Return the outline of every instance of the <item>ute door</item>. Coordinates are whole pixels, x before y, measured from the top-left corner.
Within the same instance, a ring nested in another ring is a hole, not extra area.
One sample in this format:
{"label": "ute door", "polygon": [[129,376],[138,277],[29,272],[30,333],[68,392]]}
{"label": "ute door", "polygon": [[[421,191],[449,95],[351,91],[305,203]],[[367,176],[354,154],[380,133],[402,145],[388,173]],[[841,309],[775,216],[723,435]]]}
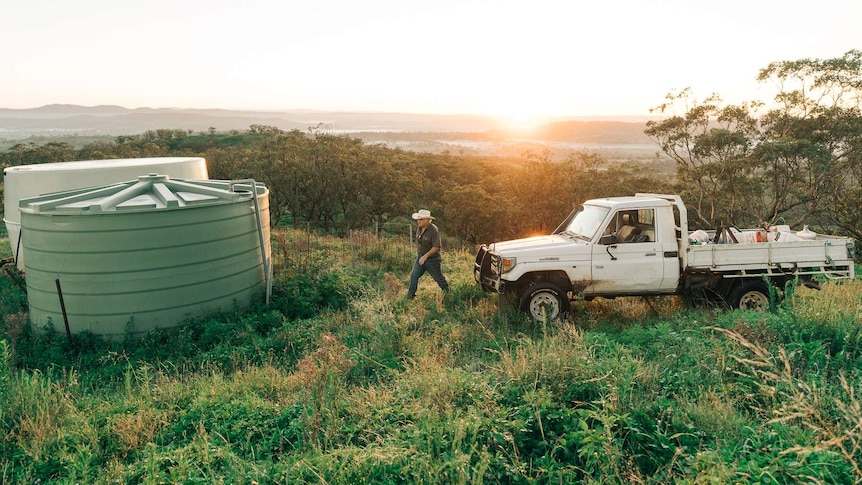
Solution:
{"label": "ute door", "polygon": [[623,295],[656,292],[661,291],[664,278],[666,264],[661,244],[656,241],[655,220],[655,209],[619,210],[610,221],[604,232],[605,236],[592,246],[592,284],[585,290],[585,294]]}

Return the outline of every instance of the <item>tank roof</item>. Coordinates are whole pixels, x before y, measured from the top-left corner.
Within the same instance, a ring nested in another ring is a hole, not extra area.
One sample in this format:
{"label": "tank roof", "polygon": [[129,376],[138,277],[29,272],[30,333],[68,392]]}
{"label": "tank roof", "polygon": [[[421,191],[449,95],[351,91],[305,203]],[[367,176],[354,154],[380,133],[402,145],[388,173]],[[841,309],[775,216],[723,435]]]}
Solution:
{"label": "tank roof", "polygon": [[[46,214],[81,215],[179,209],[190,207],[229,203],[245,200],[251,200],[251,188],[248,183],[237,183],[228,181],[171,179],[168,175],[151,174],[140,176],[135,180],[121,183],[61,192],[19,200],[19,211],[32,214]],[[258,194],[267,189],[261,184],[257,185]]]}

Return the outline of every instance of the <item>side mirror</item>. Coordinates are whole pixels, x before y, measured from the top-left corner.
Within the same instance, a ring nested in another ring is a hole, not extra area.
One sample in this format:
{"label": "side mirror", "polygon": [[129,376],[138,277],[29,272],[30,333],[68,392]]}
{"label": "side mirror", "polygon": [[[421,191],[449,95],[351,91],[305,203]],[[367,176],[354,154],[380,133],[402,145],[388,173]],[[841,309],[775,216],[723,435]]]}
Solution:
{"label": "side mirror", "polygon": [[608,234],[610,235],[603,235],[600,240],[599,243],[603,245],[610,245],[615,243],[616,241],[616,237],[612,234]]}

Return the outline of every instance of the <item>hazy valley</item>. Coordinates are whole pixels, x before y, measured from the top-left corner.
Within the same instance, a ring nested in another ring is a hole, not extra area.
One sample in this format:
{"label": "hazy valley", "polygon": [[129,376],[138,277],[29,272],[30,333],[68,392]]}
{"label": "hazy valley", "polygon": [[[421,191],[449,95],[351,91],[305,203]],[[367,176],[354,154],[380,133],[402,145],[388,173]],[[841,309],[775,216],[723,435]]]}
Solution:
{"label": "hazy valley", "polygon": [[664,170],[672,170],[672,165],[644,133],[646,119],[593,117],[553,121],[530,130],[511,130],[494,117],[473,115],[444,115],[376,112],[338,112],[303,110],[281,111],[242,111],[211,109],[140,108],[132,109],[116,106],[49,105],[30,109],[0,108],[0,151],[21,143],[43,144],[52,141],[63,141],[77,148],[98,140],[110,140],[117,136],[140,134],[150,130],[181,129],[196,133],[242,131],[253,125],[273,126],[282,130],[319,131],[331,133],[346,133],[367,143],[380,144],[419,152],[510,157],[520,157],[529,152],[539,155],[547,153],[554,159],[562,159],[574,151],[597,153],[612,162],[660,162]]}

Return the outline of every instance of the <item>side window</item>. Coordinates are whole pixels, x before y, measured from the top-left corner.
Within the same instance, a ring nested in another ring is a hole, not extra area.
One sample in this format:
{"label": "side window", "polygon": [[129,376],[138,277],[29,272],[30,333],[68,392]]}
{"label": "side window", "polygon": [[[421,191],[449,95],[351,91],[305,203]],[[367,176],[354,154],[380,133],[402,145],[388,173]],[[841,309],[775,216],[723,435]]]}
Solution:
{"label": "side window", "polygon": [[617,238],[617,243],[634,243],[655,242],[655,237],[654,224],[655,216],[654,209],[638,209],[622,211],[619,214],[619,228],[616,234]]}
{"label": "side window", "polygon": [[641,229],[638,228],[638,210],[625,210],[619,212],[617,215],[617,220],[618,228],[616,234],[616,243],[622,244],[636,242]]}
{"label": "side window", "polygon": [[653,227],[654,223],[654,209],[639,209],[638,212],[638,222],[645,226]]}
{"label": "side window", "polygon": [[640,242],[656,242],[655,227],[655,209],[640,209],[638,212],[638,226],[640,229]]}
{"label": "side window", "polygon": [[[638,209],[622,210],[614,214],[604,231],[602,239],[603,244],[620,244],[654,242],[656,241],[655,228],[655,209]],[[611,242],[607,241],[609,237]]]}

